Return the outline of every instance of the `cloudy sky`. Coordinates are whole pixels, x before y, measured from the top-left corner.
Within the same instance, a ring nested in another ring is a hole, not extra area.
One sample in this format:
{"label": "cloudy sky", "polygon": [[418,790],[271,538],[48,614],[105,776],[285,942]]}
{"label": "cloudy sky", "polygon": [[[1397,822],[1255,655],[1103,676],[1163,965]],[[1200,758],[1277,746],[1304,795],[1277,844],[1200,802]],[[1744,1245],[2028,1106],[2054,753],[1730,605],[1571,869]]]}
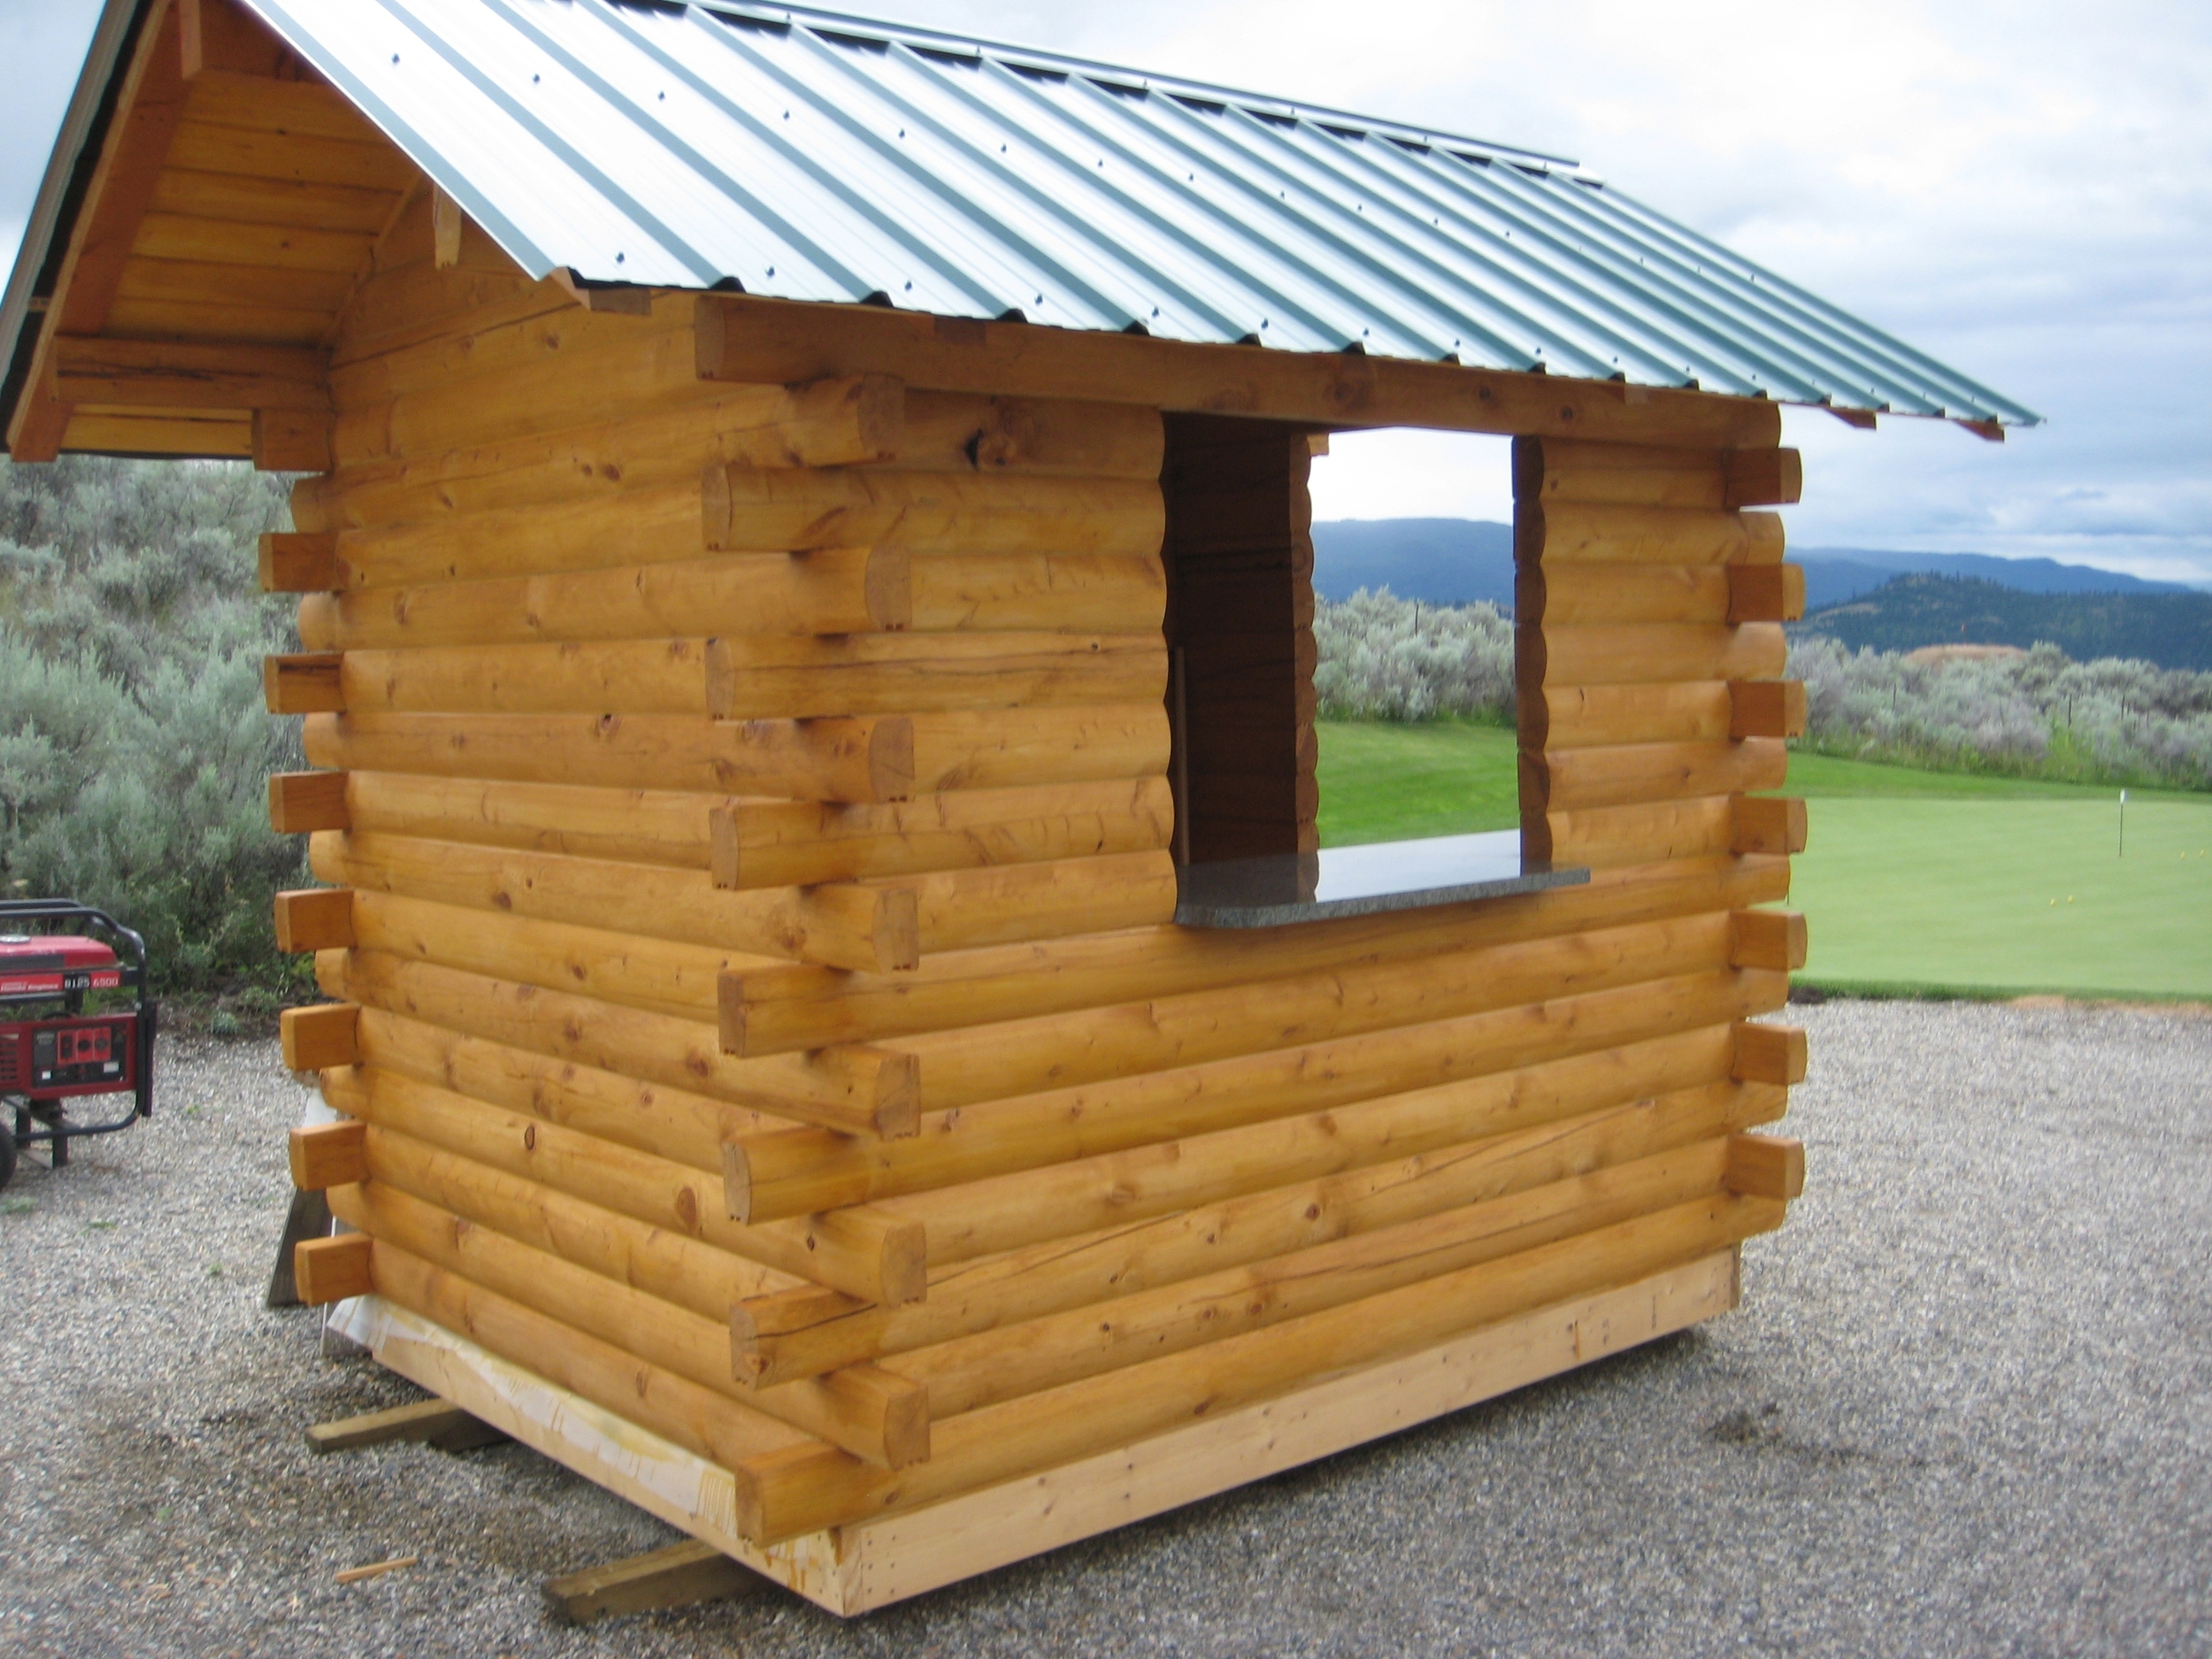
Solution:
{"label": "cloudy sky", "polygon": [[[2169,0],[898,0],[886,8],[907,20],[1040,45],[1578,157],[1620,188],[2039,411],[2050,424],[1991,446],[1950,426],[1899,419],[1868,435],[1817,411],[1790,411],[1788,435],[1808,456],[1808,499],[1789,516],[1798,544],[2036,555],[2212,585],[2212,10]],[[1479,440],[1390,433],[1340,440],[1314,480],[1322,517],[1508,516],[1502,445]],[[1,0],[0,251],[13,248],[92,24],[94,0]]]}

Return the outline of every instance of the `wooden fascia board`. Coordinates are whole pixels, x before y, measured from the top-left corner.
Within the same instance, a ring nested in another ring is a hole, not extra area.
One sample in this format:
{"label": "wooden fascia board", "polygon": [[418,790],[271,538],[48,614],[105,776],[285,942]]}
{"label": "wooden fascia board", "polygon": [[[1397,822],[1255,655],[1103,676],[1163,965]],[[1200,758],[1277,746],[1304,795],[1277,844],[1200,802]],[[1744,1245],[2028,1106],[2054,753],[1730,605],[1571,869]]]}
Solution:
{"label": "wooden fascia board", "polygon": [[1126,402],[1173,411],[1240,415],[1343,429],[1394,426],[1724,448],[1770,448],[1780,438],[1779,406],[1765,400],[1351,354],[1294,352],[1259,347],[1190,343],[1118,334],[942,318],[872,307],[702,294],[697,303],[698,370],[703,379],[787,384],[871,372],[897,375],[911,387],[944,391]]}
{"label": "wooden fascia board", "polygon": [[285,409],[328,411],[327,353],[316,349],[215,342],[173,342],[58,334],[50,342],[49,357],[60,398],[65,403],[219,410]]}

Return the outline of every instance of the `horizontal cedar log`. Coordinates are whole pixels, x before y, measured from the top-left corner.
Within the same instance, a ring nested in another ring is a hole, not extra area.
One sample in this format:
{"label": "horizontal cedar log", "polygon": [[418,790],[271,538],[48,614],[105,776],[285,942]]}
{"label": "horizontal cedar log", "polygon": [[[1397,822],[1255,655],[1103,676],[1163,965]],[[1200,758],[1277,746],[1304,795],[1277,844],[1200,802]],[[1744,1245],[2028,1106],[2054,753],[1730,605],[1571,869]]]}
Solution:
{"label": "horizontal cedar log", "polygon": [[[702,559],[708,550],[701,539],[696,488],[678,484],[641,487],[608,498],[588,498],[559,507],[486,511],[432,523],[380,525],[336,531],[341,575],[347,588],[402,588],[440,583],[516,578]],[[787,554],[798,550],[765,545],[744,551]],[[826,541],[824,548],[852,543]]]}
{"label": "horizontal cedar log", "polygon": [[361,1122],[349,1119],[294,1127],[288,1140],[288,1162],[295,1187],[303,1192],[322,1191],[333,1187],[351,1185],[368,1178],[365,1150],[366,1128]]}
{"label": "horizontal cedar log", "polygon": [[1047,1064],[1051,1049],[1108,1056],[1124,1071],[1155,1070],[1394,1025],[1411,1025],[1578,990],[1658,977],[1668,962],[1701,968],[1724,961],[1724,920],[1712,917],[1676,918],[1386,964],[1355,964],[1309,974],[1145,998],[1141,982],[1125,987],[1120,1004],[1069,1006],[1064,987],[1041,977],[986,978],[961,973],[956,954],[943,975],[833,979],[828,974],[771,968],[732,971],[722,979],[722,1033],[729,1053],[757,1056],[810,1049],[837,1042],[885,1041],[992,1027],[961,1046],[987,1046],[1003,1064]]}
{"label": "horizontal cedar log", "polygon": [[370,950],[318,955],[316,976],[324,987],[342,987],[350,1002],[434,1022],[449,1029],[549,1056],[721,1100],[777,1118],[867,1140],[912,1135],[918,1121],[918,1075],[912,1056],[867,1047],[848,1047],[759,1062],[741,1062],[720,1054],[713,1025]]}
{"label": "horizontal cedar log", "polygon": [[[1500,1167],[1554,1167],[1546,1160],[1573,1156],[1578,1102],[1564,1103],[1544,1086],[1568,1076],[1589,1088],[1617,1049],[1550,1074],[1527,1068],[1225,1129],[1023,1171],[883,1203],[882,1212],[925,1224],[931,1263],[945,1267],[1204,1207],[1425,1153],[1472,1181],[1497,1151]],[[1724,1094],[1724,1116],[1740,1109],[1747,1084],[1726,1079],[1732,1050],[1726,1027],[1709,1026],[1698,1033],[1634,1045],[1642,1054],[1666,1063],[1665,1071],[1590,1109],[1602,1115],[1624,1105],[1632,1094],[1649,1102],[1678,1082]],[[1700,1097],[1694,1133],[1634,1143],[1645,1150],[1706,1137],[1714,1100]],[[1442,1208],[1506,1188],[1484,1187],[1428,1207]],[[1327,1146],[1333,1118],[1343,1120],[1344,1142]]]}
{"label": "horizontal cedar log", "polygon": [[1793,503],[1801,498],[1801,465],[1798,451],[1754,444],[1709,448],[1664,448],[1655,444],[1594,442],[1543,435],[1517,435],[1513,456],[1516,501],[1573,501],[1626,504],[1736,509]]}
{"label": "horizontal cedar log", "polygon": [[265,708],[273,715],[296,715],[341,711],[346,707],[342,657],[334,653],[273,654],[264,659],[263,681]]}
{"label": "horizontal cedar log", "polygon": [[306,954],[327,949],[346,949],[355,943],[353,924],[353,895],[342,887],[279,892],[274,900],[274,932],[277,949],[283,954]]}
{"label": "horizontal cedar log", "polygon": [[304,1306],[321,1306],[367,1294],[373,1289],[371,1239],[356,1232],[338,1236],[302,1240],[294,1248],[294,1279],[298,1298]]}
{"label": "horizontal cedar log", "polygon": [[1780,739],[1755,738],[1731,743],[1657,743],[1551,751],[1539,757],[1521,755],[1524,810],[1567,811],[1593,807],[1705,796],[1780,787],[1786,772],[1787,752]]}
{"label": "horizontal cedar log", "polygon": [[[769,957],[891,972],[912,967],[919,951],[919,933],[910,890],[829,885],[810,890],[782,888],[741,895],[717,890],[701,872],[357,832],[318,835],[311,841],[311,863],[321,879],[365,891],[466,908],[445,912],[455,930],[475,926],[470,910],[591,929],[603,950],[618,955],[620,934],[648,934],[704,948],[698,956],[680,958],[695,974],[709,974]],[[545,964],[557,986],[581,978],[583,971]]]}
{"label": "horizontal cedar log", "polygon": [[1521,624],[1538,622],[1557,626],[1629,624],[1717,624],[1728,622],[1732,569],[1722,565],[1638,563],[1563,562],[1552,566],[1538,559],[1516,567],[1514,617]]}
{"label": "horizontal cedar log", "polygon": [[[394,456],[426,456],[603,423],[611,408],[634,420],[651,410],[698,403],[698,387],[682,385],[689,334],[673,311],[648,319],[595,315],[579,307],[557,282],[548,281],[453,317],[423,317],[412,326],[357,349],[342,340],[334,349],[330,385],[341,413],[334,434],[337,457],[349,467]],[[772,423],[785,384],[823,377],[796,376],[716,389],[733,401],[722,418],[739,429]]]}
{"label": "horizontal cedar log", "polygon": [[1156,850],[1169,846],[1172,827],[1172,795],[1164,777],[1133,780],[918,795],[907,802],[872,806],[749,799],[711,809],[711,871],[717,886],[739,888],[908,875],[947,869],[1010,865],[1069,857]]}
{"label": "horizontal cedar log", "polygon": [[1806,608],[1806,580],[1803,566],[1794,565],[1736,565],[1729,568],[1729,598],[1727,620],[1732,623],[1795,621],[1802,618]]}
{"label": "horizontal cedar log", "polygon": [[326,355],[310,348],[237,343],[59,335],[51,343],[55,395],[67,403],[187,409],[330,411]]}
{"label": "horizontal cedar log", "polygon": [[1537,695],[1522,696],[1516,714],[1525,746],[1549,750],[1670,742],[1721,742],[1730,740],[1734,705],[1727,680],[1713,680],[1638,684],[1546,687]]}
{"label": "horizontal cedar log", "polygon": [[311,763],[323,765],[529,782],[583,782],[600,787],[783,795],[795,798],[867,801],[904,798],[912,792],[913,722],[902,717],[798,722],[712,723],[687,717],[372,714],[311,718],[303,738]]}
{"label": "horizontal cedar log", "polygon": [[1802,1142],[1793,1139],[1739,1133],[1730,1139],[1724,1183],[1728,1191],[1747,1196],[1787,1202],[1802,1195],[1806,1171]]}
{"label": "horizontal cedar log", "polygon": [[342,829],[347,826],[347,774],[340,770],[271,774],[269,781],[269,813],[272,828],[279,834],[303,833],[324,829]]}
{"label": "horizontal cedar log", "polygon": [[1455,1334],[1691,1260],[1780,1225],[1785,1206],[1768,1201],[1717,1196],[1671,1208],[1138,1365],[933,1424],[931,1461],[890,1475],[840,1454],[799,1449],[746,1460],[740,1488],[741,1531],[763,1544],[925,1504],[1159,1433],[1184,1422],[1432,1345]]}
{"label": "horizontal cedar log", "polygon": [[[765,970],[734,992],[749,1021],[757,1009],[764,1028],[892,1023],[924,1031],[941,1029],[935,1022],[1101,1017],[1116,1006],[1211,990],[1248,997],[1259,982],[1305,979],[1317,985],[1342,972],[1371,976],[1377,969],[1755,905],[1786,895],[1787,865],[1725,858],[1710,863],[1621,871],[1582,887],[1483,903],[1263,932],[1166,929],[941,955],[899,980],[836,979],[812,971]],[[995,1094],[937,1093],[972,1067],[995,1039],[964,1036],[956,1028],[903,1045],[948,1063],[929,1079],[930,1110],[1053,1086],[1050,1082],[997,1090]],[[1091,1076],[1110,1056],[1080,1055],[1063,1041],[1061,1064]]]}
{"label": "horizontal cedar log", "polygon": [[839,715],[1139,703],[1165,697],[1167,674],[1166,646],[1158,634],[1105,636],[1065,633],[859,634],[835,640],[739,636],[706,641],[705,702],[709,713],[720,719],[799,718]]}
{"label": "horizontal cedar log", "polygon": [[1808,814],[1805,802],[1799,798],[1766,798],[1740,795],[1733,798],[1732,848],[1737,854],[1763,856],[1790,856],[1804,851],[1808,839]]}
{"label": "horizontal cedar log", "polygon": [[315,472],[327,471],[332,464],[328,414],[317,411],[277,407],[255,408],[251,422],[251,459],[257,470]]}
{"label": "horizontal cedar log", "polygon": [[900,1356],[893,1373],[925,1386],[931,1414],[941,1419],[1322,1311],[1711,1195],[1721,1189],[1727,1141],[1709,1139],[1613,1167],[1596,1168],[1202,1277],[1120,1296],[1101,1308],[1081,1308]]}
{"label": "horizontal cedar log", "polygon": [[1802,969],[1808,957],[1809,933],[1802,913],[1766,910],[1737,911],[1731,918],[1732,935],[1731,963],[1735,966],[1786,973]]}
{"label": "horizontal cedar log", "polygon": [[343,817],[333,827],[680,868],[706,869],[710,863],[709,814],[730,796],[646,789],[613,789],[561,784],[512,783],[398,772],[357,772],[319,774],[344,780]]}
{"label": "horizontal cedar log", "polygon": [[1724,856],[1732,850],[1733,810],[1730,795],[1685,800],[1641,803],[1548,813],[1544,819],[1552,861],[1602,872],[1671,861]]}
{"label": "horizontal cedar log", "polygon": [[296,1072],[317,1071],[328,1067],[352,1064],[357,1056],[356,1030],[357,1007],[349,1001],[286,1009],[280,1013],[280,1032],[282,1057],[288,1069]]}
{"label": "horizontal cedar log", "polygon": [[686,869],[712,869],[718,886],[745,887],[783,887],[1152,850],[1169,845],[1173,807],[1164,778],[920,795],[907,802],[875,805],[802,802],[660,790],[502,781],[396,772],[356,772],[280,774],[291,780],[328,780],[328,819],[297,828],[346,828]]}
{"label": "horizontal cedar log", "polygon": [[1517,503],[1514,525],[1516,558],[1519,563],[1633,562],[1672,565],[1768,565],[1780,563],[1784,554],[1784,533],[1778,515],[1766,512],[1734,512],[1582,503]]}
{"label": "horizontal cedar log", "polygon": [[1103,781],[1164,774],[1169,743],[1165,708],[1151,704],[947,713],[800,721],[704,722],[682,717],[373,714],[310,718],[303,736],[310,760],[317,765],[538,782],[780,796],[802,800],[880,803],[945,789]]}
{"label": "horizontal cedar log", "polygon": [[[929,1419],[926,1393],[918,1385],[867,1368],[774,1389],[744,1390],[729,1379],[721,1324],[504,1233],[474,1217],[465,1217],[396,1186],[378,1182],[336,1194],[333,1212],[374,1237],[389,1240],[403,1250],[581,1330],[703,1386],[733,1398],[879,1467],[896,1469],[927,1456]],[[489,1200],[482,1208],[527,1211],[527,1194]],[[445,1160],[447,1183],[470,1191],[457,1160]]]}
{"label": "horizontal cedar log", "polygon": [[715,465],[701,475],[702,524],[705,547],[715,549],[797,551],[821,547],[893,542],[918,553],[1064,551],[1071,553],[1156,555],[1164,533],[1164,506],[1157,481],[857,471],[827,472],[780,470]]}
{"label": "horizontal cedar log", "polygon": [[[259,537],[257,569],[259,585],[263,592],[314,594],[334,589],[342,584],[338,572],[334,536],[326,534],[268,533]],[[322,644],[302,638],[311,649],[324,649]]]}
{"label": "horizontal cedar log", "polygon": [[[349,1116],[515,1179],[721,1253],[717,1263],[687,1256],[718,1320],[733,1299],[810,1283],[872,1302],[895,1306],[926,1292],[925,1231],[921,1223],[859,1206],[843,1211],[834,1230],[815,1217],[752,1225],[730,1221],[715,1201],[710,1177],[531,1116],[510,1111],[377,1067],[358,1067],[326,1074],[327,1097]],[[633,1270],[641,1279],[650,1275],[642,1261]]]}
{"label": "horizontal cedar log", "polygon": [[534,1052],[374,1008],[363,1008],[357,1019],[359,1064],[407,1077],[716,1176],[721,1179],[725,1144],[739,1137],[791,1131],[790,1122],[700,1094]]}
{"label": "horizontal cedar log", "polygon": [[1804,610],[1804,573],[1800,565],[1708,565],[1563,561],[1551,566],[1540,562],[1520,565],[1516,572],[1515,614],[1519,622],[1539,621],[1555,626],[1632,624],[1733,625],[1799,620]]}
{"label": "horizontal cedar log", "polygon": [[[574,949],[617,958],[655,940],[702,948],[700,953],[666,952],[658,959],[683,966],[667,986],[677,1004],[703,1013],[714,1007],[713,980],[688,984],[681,976],[763,966],[766,956],[879,972],[911,970],[920,954],[1166,923],[1173,915],[1176,883],[1171,861],[1164,850],[926,874],[887,885],[842,883],[733,891],[717,887],[701,872],[357,832],[317,837],[310,846],[312,865],[334,884],[465,908],[447,917],[450,931],[479,925],[467,910],[568,925],[590,933]],[[549,984],[565,987],[590,976],[580,964],[558,968]]]}
{"label": "horizontal cedar log", "polygon": [[350,527],[572,500],[581,495],[691,479],[710,461],[769,466],[885,465],[900,470],[1157,480],[1164,434],[1157,412],[1133,406],[924,392],[904,394],[902,419],[886,419],[891,377],[860,374],[795,387],[699,387],[689,401],[557,431],[347,466],[316,485],[302,506],[334,525]]}
{"label": "horizontal cedar log", "polygon": [[1737,1028],[1734,1076],[1743,1080],[1792,1086],[1802,1081],[1807,1074],[1808,1048],[1806,1034],[1801,1029],[1744,1023]]}
{"label": "horizontal cedar log", "polygon": [[1556,626],[1547,624],[1540,629],[1522,625],[1517,630],[1517,684],[1549,692],[1553,687],[1654,682],[1773,679],[1781,676],[1786,666],[1786,641],[1780,624],[1717,625],[1664,624]]}
{"label": "horizontal cedar log", "polygon": [[749,1404],[642,1363],[626,1351],[437,1268],[398,1246],[387,1242],[375,1251],[371,1269],[374,1294],[449,1331],[463,1332],[486,1349],[726,1469],[740,1469],[747,1458],[776,1449],[820,1444]]}
{"label": "horizontal cedar log", "polygon": [[1726,506],[1736,509],[1794,503],[1801,499],[1802,472],[1801,453],[1793,449],[1759,449],[1747,447],[1726,455],[1724,468],[1727,478]]}
{"label": "horizontal cedar log", "polygon": [[400,588],[353,588],[342,571],[322,586],[352,591],[311,596],[300,608],[302,641],[317,649],[628,639],[690,634],[828,634],[901,630],[1050,630],[1139,634],[1158,629],[1166,592],[1161,562],[1154,557],[1037,554],[929,557],[918,562],[902,549],[827,549],[807,554],[733,554],[708,559]]}
{"label": "horizontal cedar log", "polygon": [[1760,738],[1784,739],[1803,735],[1808,720],[1808,695],[1805,682],[1798,680],[1768,680],[1732,682],[1730,737],[1737,739]]}
{"label": "horizontal cedar log", "polygon": [[366,950],[575,995],[680,1020],[695,1021],[703,1018],[699,997],[714,985],[731,953],[697,945],[633,940],[630,935],[367,889],[355,895],[355,946]]}
{"label": "horizontal cedar log", "polygon": [[864,364],[900,375],[911,387],[1026,396],[1073,396],[1174,411],[1249,415],[1330,427],[1402,426],[1508,434],[1556,433],[1598,439],[1736,446],[1771,445],[1779,435],[1778,410],[1752,400],[1639,387],[1634,403],[1624,386],[1352,354],[1312,353],[1172,342],[1111,334],[803,305],[747,296],[699,296],[695,302],[696,372],[709,380],[792,380],[853,372]]}
{"label": "horizontal cedar log", "polygon": [[1117,1075],[970,1106],[956,1117],[931,1118],[926,1133],[898,1144],[841,1143],[805,1129],[741,1134],[727,1146],[730,1209],[757,1220],[931,1192],[1057,1164],[1321,1111],[1677,1035],[1778,1010],[1787,1002],[1786,978],[1738,970],[1681,975],[1417,1025],[1408,1025],[1157,1072]]}
{"label": "horizontal cedar log", "polygon": [[[1712,1075],[1729,1060],[1726,1027],[1537,1067],[1454,1089],[1366,1102],[1345,1111],[1354,1139],[1333,1158],[1322,1145],[1330,1114],[1317,1113],[1185,1143],[1204,1156],[1212,1141],[1225,1159],[1239,1142],[1307,1143],[1306,1165],[1326,1172],[1263,1190],[1245,1189],[1203,1202],[1169,1196],[1177,1177],[1164,1156],[1148,1160],[1149,1216],[980,1260],[936,1266],[926,1301],[889,1310],[806,1286],[743,1301],[730,1316],[740,1378],[762,1386],[1094,1304],[1551,1182],[1779,1117],[1784,1092],[1755,1085],[1709,1084],[1669,1090],[1665,1085]],[[1657,1059],[1663,1068],[1644,1082],[1627,1073],[1623,1064]]]}

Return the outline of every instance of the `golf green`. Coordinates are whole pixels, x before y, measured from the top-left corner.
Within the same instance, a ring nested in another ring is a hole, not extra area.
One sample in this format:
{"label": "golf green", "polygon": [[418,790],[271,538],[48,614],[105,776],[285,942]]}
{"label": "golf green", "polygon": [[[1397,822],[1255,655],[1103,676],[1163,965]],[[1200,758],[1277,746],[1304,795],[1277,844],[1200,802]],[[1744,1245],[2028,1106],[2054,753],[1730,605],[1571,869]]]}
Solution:
{"label": "golf green", "polygon": [[[2066,992],[2212,999],[2212,795],[2130,789],[2124,856],[2116,789],[1907,769],[1818,756],[1793,755],[1790,790],[1810,802],[1810,845],[1795,864],[1792,904],[1807,914],[1812,944],[1806,980],[1842,988],[1900,991]],[[1320,734],[1321,829],[1325,846],[1511,827],[1517,821],[1513,733],[1498,727],[1441,720],[1415,725],[1324,723]]]}

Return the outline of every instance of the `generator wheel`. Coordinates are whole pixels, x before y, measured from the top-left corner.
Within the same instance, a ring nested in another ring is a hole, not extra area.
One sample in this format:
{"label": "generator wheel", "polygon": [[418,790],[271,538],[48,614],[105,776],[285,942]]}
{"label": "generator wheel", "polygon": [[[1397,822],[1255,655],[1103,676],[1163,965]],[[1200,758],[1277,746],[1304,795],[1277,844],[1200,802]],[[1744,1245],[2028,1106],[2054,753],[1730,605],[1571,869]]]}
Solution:
{"label": "generator wheel", "polygon": [[17,1143],[13,1133],[4,1116],[0,1116],[0,1188],[4,1188],[12,1178],[17,1165]]}

